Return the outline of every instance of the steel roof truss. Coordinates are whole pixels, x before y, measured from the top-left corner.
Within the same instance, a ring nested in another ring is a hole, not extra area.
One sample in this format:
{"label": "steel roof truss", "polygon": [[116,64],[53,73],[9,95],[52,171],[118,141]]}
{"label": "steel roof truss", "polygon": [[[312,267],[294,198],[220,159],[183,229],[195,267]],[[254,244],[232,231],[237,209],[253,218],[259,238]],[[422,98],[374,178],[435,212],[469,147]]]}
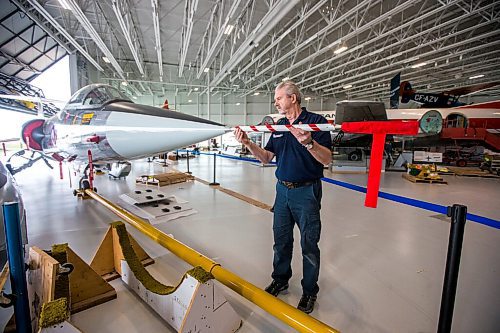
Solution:
{"label": "steel roof truss", "polygon": [[129,11],[130,6],[128,0],[112,0],[112,7],[124,36],[141,75],[145,75],[142,63],[143,59],[140,42],[138,36],[132,16],[130,9]]}
{"label": "steel roof truss", "polygon": [[[392,44],[393,47],[399,44],[401,48],[400,52],[395,52],[388,56],[380,52],[376,52],[375,56],[385,60],[388,60],[395,57],[400,56],[405,52],[407,53],[411,50],[418,51],[423,45],[420,43],[415,43],[416,46],[410,49],[409,50],[404,40],[397,43]],[[452,23],[459,22],[465,19],[471,15],[465,14],[452,20],[444,20],[445,22],[441,24],[432,26],[430,29],[417,33],[413,33],[410,38],[407,42],[417,38],[435,29],[439,29]],[[309,78],[305,79],[306,81],[312,78],[322,75],[326,74],[332,70],[326,72],[322,71],[317,75],[313,76],[309,76]],[[326,62],[332,62],[346,55],[346,53],[328,60]],[[369,53],[360,57],[363,58],[372,57],[374,53]],[[332,79],[332,77],[322,80],[323,82]],[[356,48],[355,48],[347,52],[353,52]],[[379,36],[379,38],[384,37],[386,34]],[[378,51],[383,51],[383,48],[379,48]],[[345,67],[350,63],[344,63]],[[353,64],[358,68],[360,68],[357,64]],[[316,87],[316,89],[321,89],[321,87]],[[415,20],[412,20],[412,23],[415,23]],[[374,42],[377,40],[373,40],[369,42]],[[357,48],[366,46],[362,45]],[[320,66],[317,64],[316,68]],[[399,28],[396,27],[394,30]]]}

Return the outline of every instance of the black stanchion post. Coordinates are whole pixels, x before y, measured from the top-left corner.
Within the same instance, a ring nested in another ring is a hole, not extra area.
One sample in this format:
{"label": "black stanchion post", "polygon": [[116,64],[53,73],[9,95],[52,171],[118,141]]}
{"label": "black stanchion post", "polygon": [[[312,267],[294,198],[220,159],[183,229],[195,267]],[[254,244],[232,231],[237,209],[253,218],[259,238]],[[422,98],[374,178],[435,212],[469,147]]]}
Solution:
{"label": "black stanchion post", "polygon": [[213,182],[208,185],[214,186],[217,185],[221,185],[217,182],[216,181],[216,155],[214,152],[213,156],[214,158],[214,166],[213,170],[214,170],[213,178]]}
{"label": "black stanchion post", "polygon": [[[185,150],[187,151],[187,172],[185,173],[190,174],[192,174],[190,171],[189,158],[190,160],[189,155],[189,150]],[[194,154],[193,155],[194,157]]]}
{"label": "black stanchion post", "polygon": [[169,153],[165,152],[163,154],[163,165],[161,166],[165,167],[168,167],[167,160],[168,154]]}
{"label": "black stanchion post", "polygon": [[442,295],[440,313],[437,333],[449,333],[451,330],[454,307],[458,278],[461,255],[467,210],[466,206],[456,204],[448,208],[447,216],[451,217],[451,222],[448,249],[446,267]]}

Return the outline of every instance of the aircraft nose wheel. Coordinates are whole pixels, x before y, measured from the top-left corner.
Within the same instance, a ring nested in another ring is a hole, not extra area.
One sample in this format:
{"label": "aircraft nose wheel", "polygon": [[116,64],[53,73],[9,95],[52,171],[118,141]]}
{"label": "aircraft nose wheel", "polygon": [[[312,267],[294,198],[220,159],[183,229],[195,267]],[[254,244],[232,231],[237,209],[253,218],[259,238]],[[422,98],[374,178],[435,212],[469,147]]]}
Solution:
{"label": "aircraft nose wheel", "polygon": [[[80,179],[79,184],[79,188],[74,190],[73,191],[73,195],[80,198],[85,199],[89,197],[85,192],[85,190],[90,189],[91,189],[90,181],[87,174],[89,168],[87,166],[84,171],[84,176]],[[92,190],[97,193],[97,188],[93,186]]]}

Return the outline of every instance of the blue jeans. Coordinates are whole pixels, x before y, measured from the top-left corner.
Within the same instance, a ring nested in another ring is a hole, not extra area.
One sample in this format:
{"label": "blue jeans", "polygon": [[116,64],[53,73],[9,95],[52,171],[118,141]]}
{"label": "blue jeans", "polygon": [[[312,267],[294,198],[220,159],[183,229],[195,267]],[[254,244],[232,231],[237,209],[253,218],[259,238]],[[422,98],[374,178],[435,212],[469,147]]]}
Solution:
{"label": "blue jeans", "polygon": [[276,196],[274,206],[273,231],[274,235],[274,253],[272,278],[278,282],[287,283],[292,276],[291,263],[293,251],[293,230],[296,223],[299,228],[301,237],[301,242],[303,265],[303,277],[301,282],[304,295],[316,296],[319,290],[318,282],[320,263],[320,251],[318,245],[321,229],[320,213],[322,192],[321,180],[317,180],[313,184],[297,188],[290,189],[279,183],[276,184]]}

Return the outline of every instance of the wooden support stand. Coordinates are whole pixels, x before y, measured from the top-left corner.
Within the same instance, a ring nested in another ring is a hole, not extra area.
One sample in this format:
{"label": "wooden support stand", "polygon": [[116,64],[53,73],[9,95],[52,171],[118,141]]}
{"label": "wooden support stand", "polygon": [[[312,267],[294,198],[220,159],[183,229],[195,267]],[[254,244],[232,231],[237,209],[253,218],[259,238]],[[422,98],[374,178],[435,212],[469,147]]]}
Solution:
{"label": "wooden support stand", "polygon": [[[29,251],[28,292],[30,300],[31,310],[32,326],[36,331],[43,306],[61,298],[55,299],[56,294],[68,299],[70,303],[69,308],[72,314],[116,298],[116,292],[112,286],[93,270],[75,253],[68,246],[64,244],[66,252],[66,261],[74,266],[73,270],[69,275],[69,289],[59,285],[57,283],[63,280],[60,275],[61,263],[44,251],[36,247],[31,247]],[[57,290],[61,288],[64,290]]]}
{"label": "wooden support stand", "polygon": [[[158,281],[145,269],[137,255],[139,247],[127,232],[124,224],[116,221],[112,226],[112,236],[115,271],[120,274],[123,281],[149,306],[155,311],[178,332],[206,332],[223,333],[236,332],[241,325],[241,319],[225,298],[221,290],[213,282],[213,276],[205,271],[200,266],[187,272],[177,286],[167,286]],[[101,247],[98,253],[102,252]]]}
{"label": "wooden support stand", "polygon": [[172,293],[165,295],[160,295],[148,290],[135,276],[124,259],[122,262],[122,280],[146,303],[178,332],[210,332],[217,333],[236,332],[240,327],[242,323],[241,319],[231,306],[227,301],[219,287],[214,284],[212,279],[203,283],[187,273],[184,277],[181,283],[174,289]]}
{"label": "wooden support stand", "polygon": [[[89,267],[67,244],[53,246],[51,255],[36,247],[31,247],[29,252],[28,293],[30,298],[32,325],[34,332],[82,333],[81,331],[70,323],[70,314],[75,313],[116,298],[116,291],[104,278],[111,279],[121,276],[122,280],[143,300],[178,332],[204,332],[223,333],[236,332],[241,326],[242,320],[227,301],[220,287],[214,284],[212,275],[201,268],[197,267],[187,272],[177,286],[166,286],[153,278],[143,266],[154,262],[133,238],[128,233],[122,221],[112,223],[94,257]],[[74,269],[69,273],[63,272],[70,262]]]}
{"label": "wooden support stand", "polygon": [[68,262],[74,264],[74,271],[69,276],[70,280],[71,302],[71,313],[73,314],[97,305],[104,303],[117,297],[116,292],[113,287],[87,264],[73,251],[68,247],[67,252]]}
{"label": "wooden support stand", "polygon": [[59,262],[39,248],[34,246],[29,249],[28,292],[31,308],[32,327],[35,332],[38,327],[38,321],[43,303],[54,301],[55,285],[59,268]]}
{"label": "wooden support stand", "polygon": [[[119,243],[119,238],[115,228],[111,225],[105,235],[95,255],[91,262],[90,267],[101,276],[104,280],[109,281],[113,280],[121,276],[121,261],[124,257],[121,247]],[[141,262],[143,266],[151,265],[155,262],[141,247],[129,233],[130,242],[138,258]],[[114,222],[118,224],[123,222]]]}

